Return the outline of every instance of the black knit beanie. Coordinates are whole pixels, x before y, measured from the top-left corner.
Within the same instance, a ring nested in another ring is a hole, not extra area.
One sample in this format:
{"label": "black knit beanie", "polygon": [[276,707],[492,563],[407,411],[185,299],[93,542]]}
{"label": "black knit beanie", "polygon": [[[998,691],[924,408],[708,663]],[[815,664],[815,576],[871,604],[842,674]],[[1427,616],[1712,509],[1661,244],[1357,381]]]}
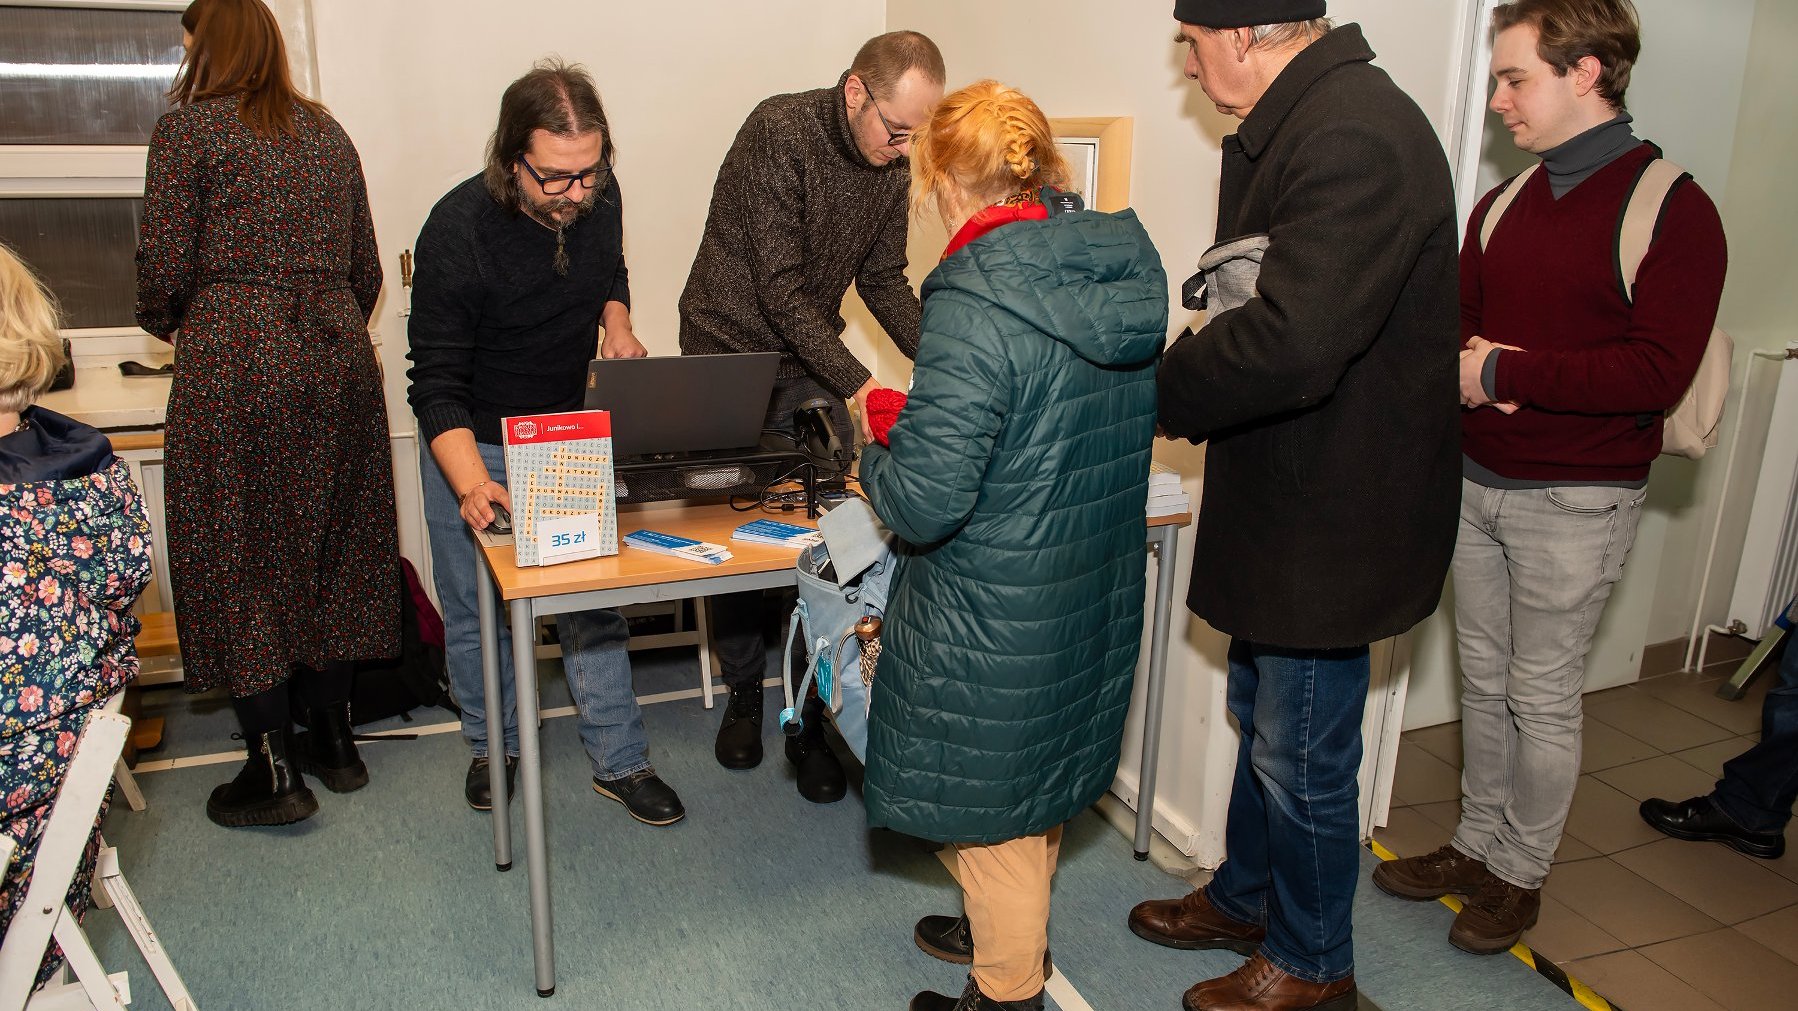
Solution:
{"label": "black knit beanie", "polygon": [[1174,17],[1178,22],[1214,29],[1226,29],[1312,20],[1326,16],[1326,0],[1175,0]]}

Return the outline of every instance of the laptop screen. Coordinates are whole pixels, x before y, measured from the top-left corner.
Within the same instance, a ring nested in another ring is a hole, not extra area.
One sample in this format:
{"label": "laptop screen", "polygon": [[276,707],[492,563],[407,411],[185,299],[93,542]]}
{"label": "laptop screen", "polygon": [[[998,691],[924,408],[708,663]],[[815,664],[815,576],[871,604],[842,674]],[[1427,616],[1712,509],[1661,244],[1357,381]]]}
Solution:
{"label": "laptop screen", "polygon": [[746,449],[757,447],[769,405],[780,355],[774,352],[594,360],[590,365],[584,407],[611,412],[614,453],[620,457]]}

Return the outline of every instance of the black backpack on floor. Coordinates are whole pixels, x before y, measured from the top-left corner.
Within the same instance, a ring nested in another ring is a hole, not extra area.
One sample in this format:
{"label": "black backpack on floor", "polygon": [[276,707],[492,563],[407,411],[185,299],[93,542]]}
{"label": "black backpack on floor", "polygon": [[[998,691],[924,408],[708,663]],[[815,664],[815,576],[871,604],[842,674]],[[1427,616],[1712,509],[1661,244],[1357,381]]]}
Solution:
{"label": "black backpack on floor", "polygon": [[[445,663],[443,622],[410,561],[400,559],[400,578],[394,592],[399,596],[401,623],[401,653],[399,657],[356,662],[351,698],[351,720],[358,727],[399,716],[411,722],[411,711],[420,707],[439,707],[459,716],[460,712],[451,692]],[[292,703],[295,719],[301,726],[306,726],[304,707],[296,692]]]}

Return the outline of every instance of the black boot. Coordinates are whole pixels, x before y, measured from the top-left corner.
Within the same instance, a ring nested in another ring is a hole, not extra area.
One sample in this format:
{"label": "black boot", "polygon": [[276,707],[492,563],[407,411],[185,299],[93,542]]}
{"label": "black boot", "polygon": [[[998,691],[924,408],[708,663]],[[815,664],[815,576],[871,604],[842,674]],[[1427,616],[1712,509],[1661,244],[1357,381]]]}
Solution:
{"label": "black boot", "polygon": [[[966,915],[955,917],[943,915],[930,915],[920,919],[914,927],[914,941],[920,949],[933,957],[956,964],[968,965],[973,962],[974,948],[970,924]],[[1044,979],[1053,975],[1053,968],[1049,953],[1044,951]]]}
{"label": "black boot", "polygon": [[303,820],[318,811],[317,800],[290,759],[290,742],[286,730],[268,731],[249,739],[250,752],[247,762],[233,781],[215,788],[207,803],[207,816],[217,824],[227,827],[282,825]]}
{"label": "black boot", "polygon": [[369,780],[368,770],[358,753],[350,720],[348,701],[310,709],[308,715],[309,732],[299,736],[297,754],[301,771],[317,778],[332,792],[342,793],[352,792],[365,786]]}
{"label": "black boot", "polygon": [[715,744],[715,755],[720,765],[727,769],[742,770],[754,768],[761,763],[764,754],[761,736],[763,717],[763,686],[759,682],[732,687]]}
{"label": "black boot", "polygon": [[1044,1000],[1042,990],[1031,997],[1020,1000],[1003,1002],[990,999],[980,992],[974,979],[970,976],[962,994],[959,998],[928,991],[915,995],[909,1006],[910,1011],[1044,1011]]}
{"label": "black boot", "polygon": [[846,793],[846,777],[842,765],[825,740],[821,725],[808,715],[806,728],[798,737],[787,737],[784,748],[786,757],[797,769],[797,790],[803,798],[815,804],[833,803],[842,799]]}
{"label": "black boot", "polygon": [[[465,800],[471,808],[477,811],[490,811],[492,807],[490,764],[488,756],[479,756],[472,759],[465,778]],[[519,758],[515,756],[506,756],[504,770],[508,803],[516,796],[515,784]]]}

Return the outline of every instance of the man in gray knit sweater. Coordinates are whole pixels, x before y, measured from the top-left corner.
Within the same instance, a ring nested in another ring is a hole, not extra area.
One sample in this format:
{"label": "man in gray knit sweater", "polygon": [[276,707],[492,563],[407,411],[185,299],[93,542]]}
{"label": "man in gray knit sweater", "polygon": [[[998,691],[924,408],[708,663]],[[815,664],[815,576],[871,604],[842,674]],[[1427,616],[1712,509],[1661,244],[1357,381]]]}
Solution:
{"label": "man in gray knit sweater", "polygon": [[[921,306],[905,275],[911,131],[942,97],[946,73],[937,46],[920,33],[899,31],[869,40],[834,87],[772,97],[760,103],[745,121],[721,165],[698,254],[679,304],[681,349],[686,354],[774,351],[783,354],[765,428],[791,432],[796,407],[821,397],[833,405],[833,420],[843,446],[854,445],[844,401],[864,409],[867,394],[879,384],[844,344],[841,305],[850,284],[905,356],[916,356]],[[749,769],[761,762],[762,684],[767,665],[761,632],[761,592],[753,591],[713,599],[713,637],[730,695],[715,754],[726,768]],[[845,791],[843,772],[823,742],[821,707],[814,700],[807,705],[804,735],[787,739],[786,756],[798,767],[800,794],[819,804],[840,799]]]}

